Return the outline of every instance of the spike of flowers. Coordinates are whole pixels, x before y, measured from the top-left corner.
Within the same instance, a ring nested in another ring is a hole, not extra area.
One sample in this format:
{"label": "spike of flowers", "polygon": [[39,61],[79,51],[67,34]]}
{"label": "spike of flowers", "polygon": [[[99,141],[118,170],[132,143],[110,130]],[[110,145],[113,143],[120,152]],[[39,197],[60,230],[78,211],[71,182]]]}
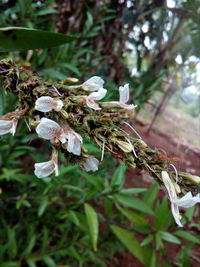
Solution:
{"label": "spike of flowers", "polygon": [[[35,75],[29,74],[28,79],[24,78],[26,74],[21,75],[23,70],[16,66],[12,61],[6,60],[0,60],[0,68],[4,71],[0,73],[3,78],[4,89],[18,96],[18,103],[17,105],[19,110],[5,115],[0,118],[0,135],[15,132],[16,124],[20,116],[24,116],[29,122],[31,126],[36,127],[36,131],[40,137],[50,141],[53,148],[69,157],[69,161],[76,162],[87,171],[96,171],[100,162],[94,156],[88,155],[82,143],[82,136],[93,139],[98,146],[102,149],[102,153],[109,152],[121,162],[130,167],[137,167],[150,173],[153,178],[161,185],[165,186],[169,195],[173,215],[178,225],[181,225],[179,208],[186,208],[200,202],[199,201],[198,187],[200,183],[200,177],[185,173],[179,172],[178,175],[168,159],[160,159],[161,152],[154,149],[149,148],[145,142],[139,138],[134,138],[124,131],[121,125],[129,115],[134,113],[135,106],[127,103],[129,99],[129,85],[120,86],[119,91],[120,96],[119,101],[95,103],[102,99],[106,94],[107,90],[103,88],[104,81],[99,76],[94,76],[81,84],[74,85],[74,81],[67,80],[67,86],[64,80],[57,83],[43,82]],[[58,169],[57,160],[52,157],[50,161],[35,164],[35,173],[38,178],[46,177],[50,175],[54,172],[58,175]],[[40,112],[47,112],[44,117]]]}

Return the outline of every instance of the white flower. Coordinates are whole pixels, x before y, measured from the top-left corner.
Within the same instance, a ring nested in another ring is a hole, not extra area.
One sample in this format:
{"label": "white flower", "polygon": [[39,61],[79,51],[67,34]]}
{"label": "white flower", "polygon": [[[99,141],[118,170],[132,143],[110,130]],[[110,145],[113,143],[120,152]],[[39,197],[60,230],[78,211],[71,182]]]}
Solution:
{"label": "white flower", "polygon": [[119,101],[104,102],[103,105],[109,107],[120,107],[126,109],[135,109],[133,108],[137,107],[132,104],[131,105],[125,104],[128,102],[129,98],[129,84],[125,84],[127,85],[121,86],[119,88]]}
{"label": "white flower", "polygon": [[119,89],[119,96],[120,94],[119,101],[121,103],[127,103],[129,99],[129,84],[125,84],[124,86],[120,86]]}
{"label": "white flower", "polygon": [[183,226],[180,220],[181,218],[180,212],[179,211],[179,207],[186,208],[192,207],[193,206],[197,203],[200,203],[200,194],[197,195],[193,197],[191,193],[192,192],[189,192],[184,196],[182,198],[178,198],[176,192],[175,187],[166,171],[162,171],[161,174],[163,182],[168,192],[170,201],[171,201],[171,207],[172,213],[177,224],[178,225],[181,227]]}
{"label": "white flower", "polygon": [[63,102],[59,99],[55,99],[49,96],[43,96],[39,98],[38,98],[35,103],[35,109],[42,112],[48,112],[54,109],[55,111],[59,111],[61,110],[63,106]]}
{"label": "white flower", "polygon": [[61,128],[59,124],[52,120],[47,118],[42,118],[38,126],[36,127],[36,131],[39,136],[47,140],[54,142],[58,140],[62,143],[66,143],[66,139],[63,128],[62,127]]}
{"label": "white flower", "polygon": [[87,96],[85,97],[87,106],[95,110],[101,110],[101,109],[97,103],[94,102],[100,100],[104,98],[107,92],[107,90],[103,88],[100,88],[97,92],[93,92]]}
{"label": "white flower", "polygon": [[191,192],[188,192],[186,195],[181,198],[174,201],[174,203],[181,207],[186,208],[192,207],[193,206],[198,203],[200,203],[200,194],[195,195],[197,196],[192,196]]}
{"label": "white flower", "polygon": [[85,170],[85,171],[89,172],[87,171],[92,171],[94,172],[98,170],[99,160],[98,161],[95,157],[91,156],[87,158],[82,164],[82,165]]}
{"label": "white flower", "polygon": [[69,127],[68,127],[63,131],[65,132],[65,136],[68,142],[67,149],[67,151],[74,154],[79,156],[81,153],[81,148],[82,138],[79,134],[74,131]]}
{"label": "white flower", "polygon": [[14,118],[10,120],[0,120],[0,135],[5,135],[3,134],[11,133],[14,137],[14,133],[15,134],[18,121],[18,119],[16,118]]}
{"label": "white flower", "polygon": [[53,173],[55,170],[55,175],[57,176],[59,175],[58,164],[58,156],[57,151],[53,151],[51,160],[46,162],[39,163],[35,163],[34,168],[35,166],[35,170],[34,173],[38,178],[42,178],[47,177]]}
{"label": "white flower", "polygon": [[101,77],[97,76],[94,76],[92,77],[83,83],[82,86],[88,90],[93,91],[97,91],[101,88],[103,87],[104,81]]}

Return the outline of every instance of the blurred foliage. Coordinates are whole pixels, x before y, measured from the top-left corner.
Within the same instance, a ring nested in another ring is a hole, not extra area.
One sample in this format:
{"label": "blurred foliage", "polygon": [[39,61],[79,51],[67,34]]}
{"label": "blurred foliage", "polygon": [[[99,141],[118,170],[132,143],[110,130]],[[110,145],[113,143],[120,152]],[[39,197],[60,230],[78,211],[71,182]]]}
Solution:
{"label": "blurred foliage", "polygon": [[[27,65],[31,64],[32,68],[50,78],[55,79],[62,79],[67,76],[74,76],[81,78],[94,74],[109,78],[112,87],[114,88],[115,84],[120,85],[127,81],[134,90],[132,92],[132,100],[140,108],[153,96],[154,92],[163,90],[170,75],[177,71],[178,65],[175,60],[177,55],[181,56],[182,61],[185,62],[189,56],[193,55],[199,58],[199,40],[200,36],[199,27],[200,22],[198,10],[199,0],[175,1],[176,7],[169,8],[166,1],[140,1],[120,0],[109,1],[105,0],[101,1],[97,1],[89,0],[85,1],[61,0],[35,1],[19,0],[15,1],[11,0],[5,0],[0,4],[0,8],[4,15],[0,17],[0,23],[1,27],[14,26],[33,28],[43,30],[56,31],[67,34],[73,34],[77,37],[75,41],[62,47],[50,49],[40,49],[36,51],[29,51],[28,53],[20,52],[21,63]],[[19,59],[18,53],[11,56]]]}
{"label": "blurred foliage", "polygon": [[[187,229],[177,230],[172,218],[167,199],[160,200],[158,196],[158,185],[154,184],[149,190],[142,188],[132,188],[124,189],[123,185],[125,181],[125,166],[116,167],[115,161],[110,160],[109,166],[102,166],[96,174],[89,174],[78,170],[77,166],[66,166],[66,158],[60,157],[61,165],[59,177],[40,179],[35,177],[29,167],[33,160],[38,162],[44,159],[44,154],[37,148],[41,145],[35,143],[34,135],[21,131],[14,139],[9,136],[1,138],[0,155],[0,163],[2,171],[0,176],[1,194],[0,204],[1,212],[0,226],[3,231],[0,231],[1,246],[0,251],[0,266],[7,266],[87,266],[92,263],[92,266],[108,266],[115,256],[117,261],[121,260],[117,258],[116,253],[123,250],[121,243],[145,266],[149,266],[149,262],[154,266],[170,266],[173,261],[179,266],[185,266],[184,262],[193,246],[199,243],[199,238],[187,230],[198,225],[189,224]],[[176,255],[176,259],[172,259],[168,251],[167,243],[174,243],[180,253]],[[189,208],[185,216],[185,222],[189,223],[194,213],[194,208]],[[111,167],[117,169],[113,175],[109,169]]]}
{"label": "blurred foliage", "polygon": [[[0,137],[0,208],[1,212],[0,225],[0,267],[71,266],[120,266],[120,254],[126,249],[145,266],[190,266],[191,259],[196,257],[192,250],[200,242],[195,230],[200,224],[193,219],[194,208],[187,209],[184,220],[188,225],[186,229],[176,230],[166,198],[161,199],[158,192],[158,187],[155,183],[150,189],[142,188],[124,188],[126,167],[118,165],[117,161],[107,155],[108,160],[96,174],[83,173],[75,166],[69,166],[64,157],[60,154],[61,172],[59,177],[40,179],[31,174],[33,163],[47,160],[50,149],[41,150],[41,141],[35,140],[35,135],[26,128],[25,123],[21,122],[16,137],[6,136]],[[25,51],[14,53],[0,53],[1,58],[9,56],[24,66],[29,66],[46,78],[62,80],[68,76],[75,76],[82,80],[95,74],[108,78],[111,89],[127,81],[135,89],[131,92],[133,101],[140,107],[146,103],[155,92],[161,90],[164,78],[177,67],[174,60],[178,52],[186,60],[189,54],[199,56],[198,44],[200,36],[199,29],[198,0],[184,1],[176,8],[168,8],[165,1],[93,1],[53,0],[41,1],[19,0],[1,0],[0,5],[1,14],[0,19],[0,27],[17,26],[75,35],[77,40],[59,47]],[[0,115],[12,111],[16,100],[11,94],[5,98],[0,88]],[[86,147],[100,158],[100,152],[91,144]],[[129,68],[136,68],[135,75],[131,77]],[[176,255],[170,252],[174,247],[177,251]],[[114,90],[109,92],[109,96],[116,95]],[[172,249],[167,243],[173,244]]]}

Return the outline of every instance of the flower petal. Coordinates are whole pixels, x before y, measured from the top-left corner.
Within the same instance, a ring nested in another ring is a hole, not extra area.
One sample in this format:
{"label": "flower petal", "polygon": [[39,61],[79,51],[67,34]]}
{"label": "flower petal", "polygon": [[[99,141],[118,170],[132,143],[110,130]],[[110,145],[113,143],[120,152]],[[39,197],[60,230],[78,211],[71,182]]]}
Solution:
{"label": "flower petal", "polygon": [[117,108],[131,109],[135,109],[136,107],[136,105],[130,104],[130,105],[117,101],[112,101],[108,102],[102,102],[102,104],[104,107]]}
{"label": "flower petal", "polygon": [[104,81],[101,77],[97,76],[94,76],[92,77],[83,83],[82,86],[91,91],[97,91],[103,86],[104,82]]}
{"label": "flower petal", "polygon": [[176,200],[177,200],[177,196],[175,188],[167,172],[166,171],[162,171],[161,174],[163,182],[168,192],[171,203],[172,202]]}
{"label": "flower petal", "polygon": [[177,205],[173,203],[171,203],[171,208],[172,214],[178,226],[183,227],[183,226],[180,220],[181,218],[181,214],[180,216],[178,205]]}
{"label": "flower petal", "polygon": [[89,95],[88,98],[95,100],[100,100],[104,98],[107,92],[107,89],[101,88],[96,92],[94,92]]}
{"label": "flower petal", "polygon": [[35,169],[34,173],[38,178],[42,178],[47,177],[53,173],[55,169],[55,165],[53,161],[51,159],[50,161],[39,163],[35,163]]}
{"label": "flower petal", "polygon": [[18,118],[14,118],[11,120],[0,120],[0,135],[5,135],[3,134],[11,133],[14,137],[14,133],[15,134],[18,121]]}
{"label": "flower petal", "polygon": [[197,195],[193,197],[191,192],[188,192],[186,195],[181,198],[178,199],[174,201],[173,202],[180,207],[187,208],[191,207],[198,203],[200,203],[200,194],[197,194]]}
{"label": "flower petal", "polygon": [[36,127],[36,131],[39,136],[47,140],[57,139],[64,143],[66,142],[66,140],[64,136],[64,132],[62,128],[61,128],[59,124],[52,120],[47,118],[42,118],[40,124]]}
{"label": "flower petal", "polygon": [[5,134],[10,133],[13,126],[13,124],[11,120],[0,120],[0,135],[4,135]]}
{"label": "flower petal", "polygon": [[101,109],[97,103],[95,103],[95,102],[91,97],[90,99],[88,95],[86,98],[86,102],[87,106],[91,108],[92,109],[97,110],[101,110]]}
{"label": "flower petal", "polygon": [[67,151],[76,155],[80,156],[81,152],[81,149],[82,137],[72,129],[69,126],[66,130],[65,128],[65,136],[67,139],[68,140]]}
{"label": "flower petal", "polygon": [[91,156],[87,158],[82,165],[84,167],[85,171],[92,171],[94,172],[98,170],[99,160],[98,161],[95,157]]}
{"label": "flower petal", "polygon": [[54,109],[54,110],[59,111],[61,110],[63,106],[63,102],[59,99],[55,99],[49,96],[43,96],[39,98],[38,98],[35,103],[35,109],[42,112],[48,112]]}
{"label": "flower petal", "polygon": [[52,156],[50,161],[39,163],[35,163],[35,169],[34,173],[38,178],[42,178],[47,177],[53,173],[55,170],[55,175],[57,176],[59,175],[58,164],[58,152],[55,150],[53,150]]}
{"label": "flower petal", "polygon": [[128,102],[129,98],[129,84],[125,84],[124,86],[120,86],[119,89],[119,93],[120,97],[119,98],[119,102],[124,103],[124,104]]}

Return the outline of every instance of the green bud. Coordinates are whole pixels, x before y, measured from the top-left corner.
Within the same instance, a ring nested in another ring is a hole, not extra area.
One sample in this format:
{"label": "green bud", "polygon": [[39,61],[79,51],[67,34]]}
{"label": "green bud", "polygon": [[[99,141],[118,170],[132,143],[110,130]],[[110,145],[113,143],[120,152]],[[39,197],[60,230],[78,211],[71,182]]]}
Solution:
{"label": "green bud", "polygon": [[119,140],[117,140],[117,144],[120,148],[122,150],[127,153],[128,153],[132,152],[133,148],[132,145],[126,142]]}
{"label": "green bud", "polygon": [[73,77],[69,77],[62,81],[63,84],[74,84],[78,83],[79,79]]}

